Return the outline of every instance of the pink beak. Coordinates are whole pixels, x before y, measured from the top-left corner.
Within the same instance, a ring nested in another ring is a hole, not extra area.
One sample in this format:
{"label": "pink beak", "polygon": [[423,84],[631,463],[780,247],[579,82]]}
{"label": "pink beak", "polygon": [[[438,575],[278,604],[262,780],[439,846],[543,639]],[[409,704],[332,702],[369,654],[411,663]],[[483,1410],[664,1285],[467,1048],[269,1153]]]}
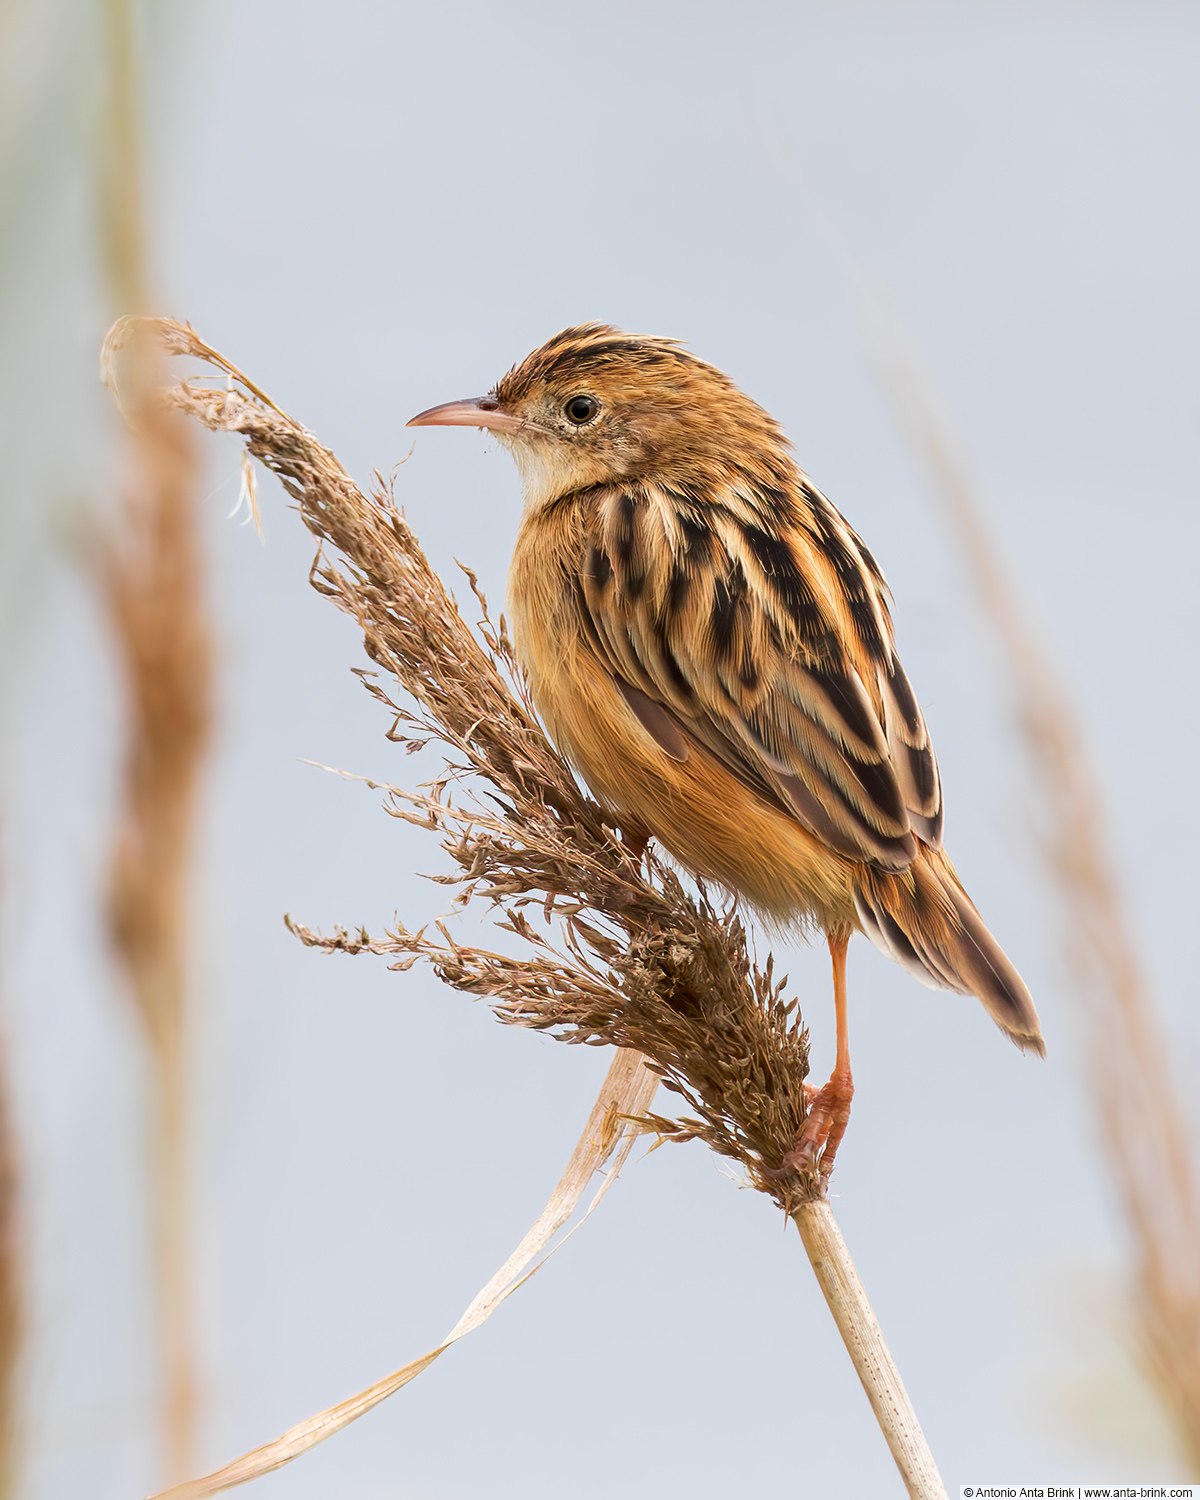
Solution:
{"label": "pink beak", "polygon": [[409,421],[406,426],[449,425],[472,426],[496,431],[513,433],[521,431],[527,424],[522,419],[502,410],[493,398],[483,397],[450,402],[423,411]]}

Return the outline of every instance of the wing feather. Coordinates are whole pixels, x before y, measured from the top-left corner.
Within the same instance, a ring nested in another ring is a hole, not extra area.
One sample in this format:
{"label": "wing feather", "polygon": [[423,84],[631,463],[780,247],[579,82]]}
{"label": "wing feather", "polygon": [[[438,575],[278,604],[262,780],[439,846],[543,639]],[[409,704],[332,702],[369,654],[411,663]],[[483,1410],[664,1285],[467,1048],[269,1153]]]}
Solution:
{"label": "wing feather", "polygon": [[576,594],[585,634],[643,727],[672,759],[685,759],[691,743],[704,747],[744,782],[843,855],[889,870],[906,869],[917,854],[916,836],[935,847],[940,839],[941,797],[937,768],[921,712],[893,649],[885,584],[849,527],[823,497],[819,516],[800,505],[789,525],[742,495],[734,506],[634,485],[596,492],[587,513],[586,550]]}

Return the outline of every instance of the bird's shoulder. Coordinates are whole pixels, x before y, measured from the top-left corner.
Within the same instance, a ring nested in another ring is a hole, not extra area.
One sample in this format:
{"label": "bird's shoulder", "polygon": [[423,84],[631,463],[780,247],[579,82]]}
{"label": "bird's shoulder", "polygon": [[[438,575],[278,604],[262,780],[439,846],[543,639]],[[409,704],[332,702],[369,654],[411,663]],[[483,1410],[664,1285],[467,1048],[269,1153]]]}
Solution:
{"label": "bird's shoulder", "polygon": [[557,513],[546,514],[547,531],[556,532],[592,590],[594,601],[619,610],[643,607],[666,625],[685,615],[720,647],[732,639],[739,614],[752,619],[777,649],[816,662],[848,660],[869,670],[874,663],[889,665],[895,649],[888,586],[874,558],[847,520],[799,471],[766,476],[746,474],[673,485],[660,480],[598,486],[565,498]]}

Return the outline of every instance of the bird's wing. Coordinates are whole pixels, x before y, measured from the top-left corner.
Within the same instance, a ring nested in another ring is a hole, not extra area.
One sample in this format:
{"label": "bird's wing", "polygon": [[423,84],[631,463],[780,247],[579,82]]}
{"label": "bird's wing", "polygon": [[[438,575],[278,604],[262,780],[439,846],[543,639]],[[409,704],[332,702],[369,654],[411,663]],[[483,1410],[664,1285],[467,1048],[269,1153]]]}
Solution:
{"label": "bird's wing", "polygon": [[923,718],[893,647],[885,584],[867,550],[827,500],[805,488],[814,505],[793,510],[788,526],[769,526],[757,510],[708,504],[652,491],[604,491],[589,508],[577,599],[585,635],[641,723],[668,756],[681,761],[698,744],[838,853],[888,869],[905,869],[918,852],[914,834],[935,848],[940,844],[941,798],[937,768]]}

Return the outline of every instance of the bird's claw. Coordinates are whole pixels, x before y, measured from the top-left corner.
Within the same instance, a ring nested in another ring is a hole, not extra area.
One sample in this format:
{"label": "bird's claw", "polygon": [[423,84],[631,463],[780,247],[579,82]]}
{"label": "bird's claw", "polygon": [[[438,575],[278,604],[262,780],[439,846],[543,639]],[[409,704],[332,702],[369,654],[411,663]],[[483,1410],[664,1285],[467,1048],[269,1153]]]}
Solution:
{"label": "bird's claw", "polygon": [[825,1085],[818,1087],[805,1083],[804,1088],[808,1108],[805,1123],[795,1144],[785,1160],[785,1165],[799,1171],[811,1170],[818,1165],[822,1178],[828,1178],[832,1170],[837,1151],[848,1125],[854,1091],[853,1079],[848,1074],[841,1076],[836,1072]]}

